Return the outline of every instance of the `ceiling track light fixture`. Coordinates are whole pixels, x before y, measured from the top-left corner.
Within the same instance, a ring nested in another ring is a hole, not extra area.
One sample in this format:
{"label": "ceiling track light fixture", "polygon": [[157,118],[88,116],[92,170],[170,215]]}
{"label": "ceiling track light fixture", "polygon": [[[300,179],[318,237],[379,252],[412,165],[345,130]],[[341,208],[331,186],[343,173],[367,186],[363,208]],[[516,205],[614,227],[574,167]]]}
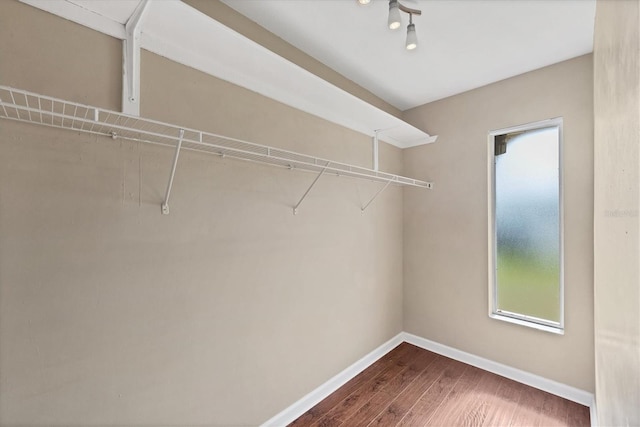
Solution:
{"label": "ceiling track light fixture", "polygon": [[[415,26],[412,19],[414,15],[421,15],[422,13],[420,10],[407,7],[400,3],[399,0],[389,0],[389,12],[387,24],[390,30],[395,30],[401,27],[401,12],[407,13],[409,16],[409,24],[407,27],[407,37],[405,46],[407,50],[413,50],[417,48],[418,42]],[[371,0],[356,0],[361,5],[365,5],[369,4]]]}
{"label": "ceiling track light fixture", "polygon": [[401,25],[401,20],[400,7],[399,9],[400,3],[396,0],[390,0],[389,3],[388,28],[392,30],[398,29]]}
{"label": "ceiling track light fixture", "polygon": [[[407,50],[415,50],[418,46],[418,41],[415,26],[413,22],[413,16],[416,15],[418,16],[422,14],[421,10],[409,8],[400,3],[399,0],[389,0],[389,11],[387,24],[389,29],[395,30],[401,27],[401,12],[407,13],[409,16],[409,24],[407,27],[407,33],[405,46]],[[361,5],[365,5],[369,4],[371,0],[356,0]]]}
{"label": "ceiling track light fixture", "polygon": [[413,24],[412,19],[413,14],[410,13],[409,16],[410,19],[409,24],[407,27],[407,33],[406,42],[405,46],[407,50],[413,50],[417,48],[418,42],[416,33],[415,28],[415,24]]}

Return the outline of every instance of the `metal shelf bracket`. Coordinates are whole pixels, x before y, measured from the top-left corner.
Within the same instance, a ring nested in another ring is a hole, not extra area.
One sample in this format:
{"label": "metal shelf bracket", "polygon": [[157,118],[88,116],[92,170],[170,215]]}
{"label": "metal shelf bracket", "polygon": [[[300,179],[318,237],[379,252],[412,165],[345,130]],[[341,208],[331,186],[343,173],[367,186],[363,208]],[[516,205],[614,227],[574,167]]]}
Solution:
{"label": "metal shelf bracket", "polygon": [[370,199],[368,203],[367,203],[361,208],[361,212],[364,213],[364,212],[375,199],[385,190],[386,190],[391,183],[393,181],[388,181],[382,188],[378,190],[374,196]]}
{"label": "metal shelf bracket", "polygon": [[326,172],[327,168],[331,165],[328,161],[326,165],[317,176],[298,202],[293,208],[293,214],[296,215],[298,210],[298,208],[303,201],[322,175]]}
{"label": "metal shelf bracket", "polygon": [[169,200],[171,192],[176,169],[179,156],[184,136],[184,129],[180,129],[179,134],[179,138],[173,160],[172,167],[168,184],[164,201],[161,206],[162,214],[167,215],[169,214]]}

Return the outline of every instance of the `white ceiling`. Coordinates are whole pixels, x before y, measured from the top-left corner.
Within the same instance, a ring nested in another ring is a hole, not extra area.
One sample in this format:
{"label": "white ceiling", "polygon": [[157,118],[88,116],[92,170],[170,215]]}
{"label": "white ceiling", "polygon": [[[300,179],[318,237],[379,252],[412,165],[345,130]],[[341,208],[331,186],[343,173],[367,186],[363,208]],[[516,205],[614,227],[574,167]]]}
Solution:
{"label": "white ceiling", "polygon": [[[221,0],[233,8],[398,108],[403,110],[577,56],[591,52],[595,14],[595,0],[401,0],[406,6],[422,9],[423,15],[415,18],[420,45],[417,50],[409,52],[404,49],[405,29],[392,32],[386,26],[388,0],[373,0],[368,6],[359,6],[356,0]],[[149,0],[141,25],[140,46],[145,49],[338,124],[368,135],[378,134],[382,140],[403,148],[435,141],[435,137],[329,83],[178,0]],[[142,0],[19,0],[28,4],[114,37],[124,39],[126,23]]]}
{"label": "white ceiling", "polygon": [[221,0],[226,4],[401,110],[407,109],[584,54],[592,52],[595,15],[595,0],[399,0],[407,7],[422,9],[422,15],[414,17],[420,45],[415,51],[405,51],[404,44],[408,19],[403,13],[404,25],[394,32],[387,28],[388,0],[373,0],[368,6],[360,6],[356,0]]}

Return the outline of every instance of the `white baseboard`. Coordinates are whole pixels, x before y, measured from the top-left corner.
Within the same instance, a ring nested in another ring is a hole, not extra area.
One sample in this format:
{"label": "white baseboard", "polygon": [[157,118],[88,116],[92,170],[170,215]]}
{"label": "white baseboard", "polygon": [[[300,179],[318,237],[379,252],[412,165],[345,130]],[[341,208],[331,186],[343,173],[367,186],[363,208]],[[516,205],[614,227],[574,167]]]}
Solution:
{"label": "white baseboard", "polygon": [[404,341],[425,349],[479,368],[550,393],[578,403],[591,408],[594,401],[594,397],[592,393],[561,383],[512,367],[477,356],[409,333],[404,332],[401,334]]}
{"label": "white baseboard", "polygon": [[407,342],[416,346],[482,369],[578,403],[590,408],[591,423],[592,427],[597,427],[597,421],[594,394],[534,374],[493,361],[405,332],[400,333],[333,377],[323,384],[262,424],[261,427],[280,427],[285,426],[292,422],[387,353],[402,342]]}
{"label": "white baseboard", "polygon": [[400,333],[333,377],[323,384],[262,424],[261,427],[280,427],[285,426],[292,422],[332,393],[394,348],[403,342],[403,333]]}

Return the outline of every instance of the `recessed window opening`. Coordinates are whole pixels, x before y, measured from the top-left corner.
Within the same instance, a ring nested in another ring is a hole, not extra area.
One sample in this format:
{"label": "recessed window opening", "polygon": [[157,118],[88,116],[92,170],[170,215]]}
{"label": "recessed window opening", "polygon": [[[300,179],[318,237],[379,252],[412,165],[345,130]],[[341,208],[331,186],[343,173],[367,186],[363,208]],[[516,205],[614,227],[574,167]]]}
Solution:
{"label": "recessed window opening", "polygon": [[489,207],[490,275],[490,316],[495,318],[555,332],[562,333],[564,326],[563,298],[561,158],[562,118],[490,132],[489,137],[490,162],[489,166],[491,191]]}

